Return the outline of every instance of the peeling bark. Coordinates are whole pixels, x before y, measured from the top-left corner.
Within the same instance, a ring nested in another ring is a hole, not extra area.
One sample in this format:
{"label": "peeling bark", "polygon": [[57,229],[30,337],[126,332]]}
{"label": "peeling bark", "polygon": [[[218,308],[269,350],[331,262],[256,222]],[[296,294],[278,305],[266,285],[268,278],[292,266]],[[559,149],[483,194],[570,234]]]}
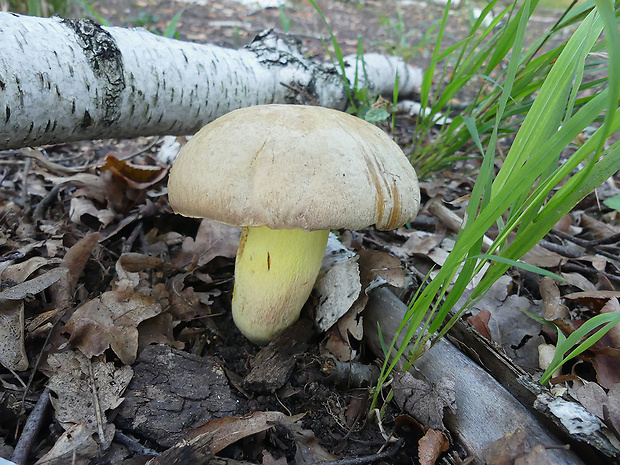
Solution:
{"label": "peeling bark", "polygon": [[[143,30],[100,26],[90,20],[32,17],[0,12],[0,150],[20,147],[98,138],[125,138],[148,135],[181,135],[193,133],[210,121],[236,108],[267,103],[299,103],[344,109],[348,103],[344,82],[332,66],[310,61],[302,54],[298,42],[290,37],[267,33],[259,35],[246,49],[236,50],[166,39]],[[399,95],[408,96],[421,85],[422,72],[393,57],[369,54],[358,64],[355,56],[347,57],[346,78],[377,93],[390,93],[397,73],[399,80]]]}

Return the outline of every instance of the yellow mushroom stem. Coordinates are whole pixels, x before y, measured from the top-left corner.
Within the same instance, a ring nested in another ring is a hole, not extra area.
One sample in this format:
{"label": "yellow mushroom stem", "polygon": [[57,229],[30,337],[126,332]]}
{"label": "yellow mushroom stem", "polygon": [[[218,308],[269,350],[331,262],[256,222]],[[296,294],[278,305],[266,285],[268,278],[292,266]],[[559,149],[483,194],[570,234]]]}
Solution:
{"label": "yellow mushroom stem", "polygon": [[272,229],[265,226],[244,228],[241,237],[235,265],[235,281],[232,304],[232,313],[235,324],[248,339],[258,344],[266,344],[297,320],[317,278],[325,251],[329,230],[315,231]]}

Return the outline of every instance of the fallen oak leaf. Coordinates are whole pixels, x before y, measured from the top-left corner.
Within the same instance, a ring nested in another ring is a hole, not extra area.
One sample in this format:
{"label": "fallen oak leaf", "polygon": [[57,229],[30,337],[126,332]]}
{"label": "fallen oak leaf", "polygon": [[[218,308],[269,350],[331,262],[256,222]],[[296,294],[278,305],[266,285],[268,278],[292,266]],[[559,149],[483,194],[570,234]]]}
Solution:
{"label": "fallen oak leaf", "polygon": [[55,411],[55,417],[64,429],[68,429],[75,425],[84,423],[90,433],[98,433],[98,439],[104,448],[111,443],[114,433],[114,425],[107,422],[106,411],[117,408],[123,400],[122,396],[133,375],[133,370],[128,366],[116,367],[113,362],[105,362],[102,357],[91,361],[78,351],[67,351],[50,355],[47,361],[54,371],[49,380],[48,387],[56,394],[57,398],[51,398]]}
{"label": "fallen oak leaf", "polygon": [[399,372],[394,374],[394,399],[399,407],[422,423],[430,428],[440,430],[445,430],[443,423],[444,409],[456,410],[455,387],[455,382],[454,378],[442,378],[438,385],[433,385],[416,378],[409,372]]}
{"label": "fallen oak leaf", "polygon": [[79,349],[85,356],[90,357],[100,355],[110,346],[124,364],[130,365],[136,360],[138,345],[138,323],[162,313],[162,308],[159,302],[155,297],[142,295],[131,290],[120,291],[109,291],[79,307],[74,313],[65,326],[64,331],[70,334],[69,342]]}

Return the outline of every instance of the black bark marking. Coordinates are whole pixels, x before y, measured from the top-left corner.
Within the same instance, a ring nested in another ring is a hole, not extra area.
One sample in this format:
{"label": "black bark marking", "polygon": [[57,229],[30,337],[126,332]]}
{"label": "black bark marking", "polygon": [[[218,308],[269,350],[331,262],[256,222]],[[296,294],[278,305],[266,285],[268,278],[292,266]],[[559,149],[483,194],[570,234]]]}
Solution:
{"label": "black bark marking", "polygon": [[[103,120],[105,124],[111,125],[120,117],[121,105],[121,96],[126,86],[121,52],[112,36],[99,25],[89,19],[78,20],[72,19],[64,19],[61,23],[74,32],[78,43],[87,59],[93,73],[98,81],[98,85],[102,89],[103,99],[102,103],[104,111]],[[86,111],[82,126],[83,128],[93,123],[91,117]]]}
{"label": "black bark marking", "polygon": [[84,114],[81,125],[82,128],[86,128],[90,126],[92,124],[92,120],[91,116],[87,110],[84,113]]}
{"label": "black bark marking", "polygon": [[7,104],[5,111],[5,123],[9,123],[7,122],[9,121],[11,112],[9,107]]}

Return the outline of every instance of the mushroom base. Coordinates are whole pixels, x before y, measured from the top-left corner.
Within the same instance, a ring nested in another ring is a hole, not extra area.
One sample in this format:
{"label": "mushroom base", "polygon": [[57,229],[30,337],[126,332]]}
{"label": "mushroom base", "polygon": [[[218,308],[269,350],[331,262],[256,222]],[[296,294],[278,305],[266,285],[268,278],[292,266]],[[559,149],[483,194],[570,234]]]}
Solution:
{"label": "mushroom base", "polygon": [[286,230],[277,230],[263,226],[244,228],[237,253],[235,269],[235,281],[232,304],[232,313],[235,324],[248,339],[258,344],[266,344],[297,320],[317,278],[325,251],[329,230],[305,231],[300,229]]}

